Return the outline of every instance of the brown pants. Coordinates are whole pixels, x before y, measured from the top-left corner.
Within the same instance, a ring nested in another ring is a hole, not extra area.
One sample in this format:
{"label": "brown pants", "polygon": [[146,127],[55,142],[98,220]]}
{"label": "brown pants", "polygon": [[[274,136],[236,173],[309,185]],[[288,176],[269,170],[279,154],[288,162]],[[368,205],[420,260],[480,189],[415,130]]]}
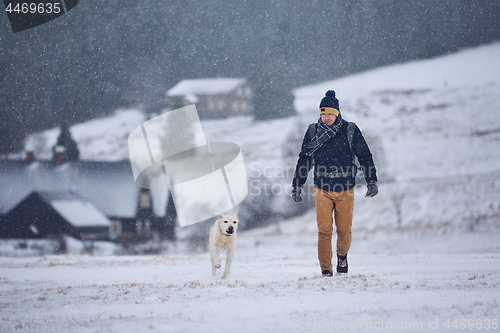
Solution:
{"label": "brown pants", "polygon": [[314,190],[318,231],[318,257],[320,264],[322,270],[332,270],[332,244],[333,222],[333,216],[334,214],[337,236],[337,253],[342,256],[346,254],[350,247],[352,238],[351,231],[354,202],[354,189],[340,192],[331,192],[319,189],[315,187]]}

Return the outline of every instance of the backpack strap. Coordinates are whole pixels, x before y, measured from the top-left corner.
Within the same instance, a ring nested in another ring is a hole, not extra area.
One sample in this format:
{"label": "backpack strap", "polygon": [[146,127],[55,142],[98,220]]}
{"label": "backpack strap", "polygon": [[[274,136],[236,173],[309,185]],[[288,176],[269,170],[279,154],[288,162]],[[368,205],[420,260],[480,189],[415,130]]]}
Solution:
{"label": "backpack strap", "polygon": [[317,127],[317,123],[313,123],[309,125],[308,130],[311,140],[315,135],[317,130],[316,125]]}
{"label": "backpack strap", "polygon": [[[317,131],[317,123],[313,123],[309,125],[308,130],[311,140],[315,135]],[[314,166],[314,154],[311,154],[311,164],[313,168]]]}

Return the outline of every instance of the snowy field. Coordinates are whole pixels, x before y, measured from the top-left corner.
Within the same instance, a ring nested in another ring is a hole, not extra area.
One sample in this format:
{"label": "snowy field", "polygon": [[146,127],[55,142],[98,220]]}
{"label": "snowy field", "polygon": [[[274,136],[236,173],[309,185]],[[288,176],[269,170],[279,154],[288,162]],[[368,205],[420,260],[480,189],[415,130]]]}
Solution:
{"label": "snowy field", "polygon": [[[364,198],[362,189],[357,193],[353,230],[353,244],[349,254],[350,274],[321,279],[317,259],[315,217],[313,212],[261,228],[240,232],[231,274],[227,280],[212,277],[209,256],[203,244],[194,252],[188,239],[182,239],[175,245],[169,244],[161,256],[112,256],[113,249],[103,246],[99,256],[86,256],[74,251],[69,255],[15,258],[4,243],[0,247],[0,332],[234,332],[342,331],[377,332],[409,330],[427,332],[468,331],[472,332],[499,331],[500,311],[500,148],[500,45],[496,43],[429,60],[401,64],[297,89],[295,104],[299,114],[295,117],[264,122],[253,122],[248,117],[202,122],[207,141],[229,141],[241,146],[250,179],[266,169],[269,182],[290,184],[290,175],[278,175],[280,170],[287,170],[296,159],[287,159],[283,151],[287,144],[299,145],[307,124],[317,120],[317,105],[327,89],[336,89],[344,118],[356,122],[366,136],[377,139],[383,150],[376,163],[392,181],[381,182],[379,195],[371,199]],[[126,135],[143,121],[143,117],[135,111],[121,111],[108,121],[74,126],[74,137],[88,143],[80,148],[85,159],[122,159],[127,157]],[[47,152],[58,132],[52,130],[30,142],[45,143]],[[285,209],[293,202],[284,195],[283,200],[275,202]],[[121,137],[106,137],[117,132]]]}
{"label": "snowy field", "polygon": [[[369,332],[406,330],[428,332],[467,331],[476,332],[497,331],[500,315],[498,286],[500,282],[500,254],[496,237],[486,233],[469,239],[463,236],[422,238],[412,241],[419,253],[389,251],[368,240],[354,239],[349,274],[330,278],[320,278],[315,248],[315,233],[309,220],[299,219],[241,234],[230,277],[226,280],[211,277],[209,254],[186,255],[178,254],[151,256],[109,256],[95,257],[75,255],[22,258],[0,258],[0,332],[236,332],[342,331]],[[472,253],[455,244],[462,241],[465,247],[469,241],[482,241],[482,252]],[[451,244],[452,253],[448,253],[447,246]]]}

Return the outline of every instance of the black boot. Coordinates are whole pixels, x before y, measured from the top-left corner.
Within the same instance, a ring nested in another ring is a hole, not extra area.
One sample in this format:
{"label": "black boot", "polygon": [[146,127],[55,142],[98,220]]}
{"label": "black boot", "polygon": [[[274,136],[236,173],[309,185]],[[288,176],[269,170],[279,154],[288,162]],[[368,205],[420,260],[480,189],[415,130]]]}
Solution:
{"label": "black boot", "polygon": [[345,256],[339,256],[341,255],[337,254],[337,260],[338,258],[337,265],[337,273],[347,273],[348,271],[348,265],[347,258],[347,254],[343,255]]}
{"label": "black boot", "polygon": [[330,270],[323,270],[322,272],[322,276],[325,277],[331,277],[333,276],[333,272]]}

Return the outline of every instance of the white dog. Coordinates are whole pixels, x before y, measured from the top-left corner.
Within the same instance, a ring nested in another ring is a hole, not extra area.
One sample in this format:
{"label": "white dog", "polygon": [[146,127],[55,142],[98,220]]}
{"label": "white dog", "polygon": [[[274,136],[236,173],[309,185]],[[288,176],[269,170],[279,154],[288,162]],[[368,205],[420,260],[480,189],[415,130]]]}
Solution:
{"label": "white dog", "polygon": [[237,230],[239,219],[238,221],[238,216],[239,206],[233,214],[225,214],[215,213],[220,215],[212,226],[211,225],[209,236],[210,256],[211,260],[213,277],[216,275],[216,269],[221,268],[221,260],[219,252],[219,248],[224,248],[226,253],[226,260],[225,269],[222,278],[227,278],[230,273],[230,267],[234,256],[234,252]]}

